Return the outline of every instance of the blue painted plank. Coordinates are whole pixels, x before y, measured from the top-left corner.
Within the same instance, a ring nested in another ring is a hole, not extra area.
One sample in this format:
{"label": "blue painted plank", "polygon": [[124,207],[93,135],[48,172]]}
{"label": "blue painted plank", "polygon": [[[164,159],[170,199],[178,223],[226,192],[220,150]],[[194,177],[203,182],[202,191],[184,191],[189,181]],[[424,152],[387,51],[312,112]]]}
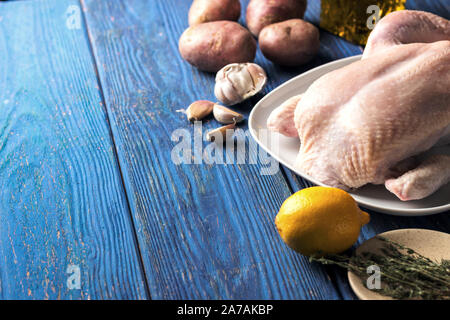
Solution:
{"label": "blue painted plank", "polygon": [[407,0],[405,5],[406,9],[415,10],[420,10],[430,12],[441,16],[447,19],[450,19],[450,1],[446,0]]}
{"label": "blue painted plank", "polygon": [[[85,27],[79,14],[80,2],[73,0],[41,0],[0,3],[0,103],[0,299],[132,299],[148,297],[129,210],[96,75]],[[80,287],[67,285],[70,276],[77,276],[77,266],[80,274]]]}
{"label": "blue painted plank", "polygon": [[[294,68],[286,68],[275,65],[266,59],[258,49],[256,60],[270,75],[267,87],[267,93],[286,81],[304,72],[328,62],[339,59],[355,55],[361,54],[364,49],[360,46],[352,43],[336,36],[320,28],[320,48],[318,54],[312,61],[305,65]],[[337,268],[327,266],[324,269],[337,287],[340,298],[349,299],[353,299],[355,296],[349,287],[345,277],[345,273]],[[305,179],[292,173],[288,168],[282,166],[283,173],[287,180],[292,193],[314,184]],[[309,0],[304,19],[318,26],[319,22],[320,8],[320,1],[313,1]],[[245,24],[244,18],[240,23]],[[245,15],[245,11],[243,11],[242,15]],[[313,264],[316,268],[318,265]],[[247,108],[251,108],[250,104]]]}
{"label": "blue painted plank", "polygon": [[[287,248],[279,238],[273,222],[279,207],[291,191],[281,172],[270,176],[260,175],[261,165],[241,164],[216,165],[174,164],[171,160],[171,151],[176,143],[170,139],[174,129],[186,129],[190,134],[194,131],[183,115],[174,111],[186,107],[195,99],[213,99],[214,75],[200,72],[181,59],[178,52],[178,38],[187,26],[188,1],[105,1],[83,0],[87,24],[99,69],[99,73],[136,229],[152,298],[159,298],[281,299],[335,299],[340,297],[322,267],[310,264],[306,259]],[[271,65],[258,53],[257,62],[265,66],[271,80],[265,93],[285,79],[302,72],[303,68],[287,71]],[[324,47],[324,56],[311,63],[310,67],[333,58],[333,53]],[[239,110],[247,115],[258,97],[240,105]],[[218,127],[215,121],[203,122],[204,129]]]}

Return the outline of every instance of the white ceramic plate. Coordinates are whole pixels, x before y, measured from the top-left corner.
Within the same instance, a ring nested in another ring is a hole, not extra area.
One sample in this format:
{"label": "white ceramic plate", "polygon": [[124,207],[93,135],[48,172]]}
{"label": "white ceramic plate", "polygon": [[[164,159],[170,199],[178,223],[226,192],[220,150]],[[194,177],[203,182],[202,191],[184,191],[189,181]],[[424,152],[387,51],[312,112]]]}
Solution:
{"label": "white ceramic plate", "polygon": [[[334,61],[311,70],[300,75],[283,84],[265,96],[253,109],[249,117],[249,128],[252,135],[259,145],[275,158],[278,161],[299,175],[318,185],[323,185],[309,176],[299,171],[294,168],[294,162],[300,146],[300,141],[296,138],[289,138],[276,133],[269,133],[269,138],[264,140],[261,136],[262,132],[267,133],[266,121],[272,110],[273,110],[288,98],[303,93],[316,79],[329,72],[342,67],[360,59],[360,55],[356,56]],[[421,200],[403,202],[387,190],[383,186],[368,185],[361,188],[351,194],[359,204],[366,207],[377,211],[394,215],[411,216],[418,216],[434,214],[450,210],[450,184],[447,184],[429,197]],[[450,146],[440,148],[439,152],[443,152],[450,155]],[[436,152],[436,149],[428,152]]]}

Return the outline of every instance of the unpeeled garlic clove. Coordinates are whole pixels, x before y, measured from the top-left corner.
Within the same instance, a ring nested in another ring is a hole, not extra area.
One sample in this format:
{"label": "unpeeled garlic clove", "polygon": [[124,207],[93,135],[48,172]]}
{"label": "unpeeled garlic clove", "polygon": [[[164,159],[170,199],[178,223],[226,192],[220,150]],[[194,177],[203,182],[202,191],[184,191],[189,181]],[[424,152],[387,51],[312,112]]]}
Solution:
{"label": "unpeeled garlic clove", "polygon": [[212,142],[216,141],[216,137],[219,136],[223,137],[222,138],[222,142],[224,142],[226,140],[226,136],[227,130],[234,130],[236,127],[235,123],[234,123],[209,131],[206,135],[206,139],[211,142]]}
{"label": "unpeeled garlic clove", "polygon": [[232,105],[243,101],[260,92],[264,87],[267,81],[267,76],[264,70],[259,65],[252,63],[233,63],[235,64],[230,64],[224,67],[217,73],[215,81],[216,81],[214,91],[218,100],[227,105]]}
{"label": "unpeeled garlic clove", "polygon": [[213,108],[213,114],[215,119],[219,122],[223,124],[228,124],[241,122],[244,118],[244,116],[230,109],[225,107],[218,104],[215,104]]}
{"label": "unpeeled garlic clove", "polygon": [[205,100],[200,100],[194,102],[190,105],[186,111],[186,114],[189,121],[198,121],[209,115],[213,111],[214,105],[215,103]]}

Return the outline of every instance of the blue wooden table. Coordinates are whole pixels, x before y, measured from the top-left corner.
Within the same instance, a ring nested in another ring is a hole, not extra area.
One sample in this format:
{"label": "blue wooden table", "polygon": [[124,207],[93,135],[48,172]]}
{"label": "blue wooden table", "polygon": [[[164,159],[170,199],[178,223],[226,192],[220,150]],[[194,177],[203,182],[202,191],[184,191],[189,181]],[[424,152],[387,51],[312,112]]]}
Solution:
{"label": "blue wooden table", "polygon": [[[230,164],[226,165],[188,164],[175,165],[171,160],[172,132],[177,129],[193,130],[184,115],[176,112],[198,99],[215,99],[213,93],[214,75],[200,72],[181,59],[178,50],[178,38],[186,27],[190,0],[31,0],[0,3],[0,238],[0,299],[348,299],[354,299],[343,271],[310,263],[306,258],[290,250],[280,239],[274,225],[274,217],[285,198],[310,184],[283,167],[276,175],[260,175],[261,164]],[[321,30],[321,47],[318,56],[307,65],[292,69],[278,67],[266,60],[258,50],[256,60],[268,73],[269,81],[264,94],[296,75],[329,61],[361,53],[363,49]],[[427,228],[450,232],[449,213],[417,218],[401,218],[371,212],[372,220],[363,230],[359,242],[387,230],[411,227]],[[408,1],[408,7],[424,9],[450,18],[449,1]],[[310,0],[305,19],[317,23],[321,2]],[[239,111],[247,115],[260,96],[238,106]],[[205,130],[217,127],[213,120],[202,123]],[[248,1],[242,1],[243,13]]]}

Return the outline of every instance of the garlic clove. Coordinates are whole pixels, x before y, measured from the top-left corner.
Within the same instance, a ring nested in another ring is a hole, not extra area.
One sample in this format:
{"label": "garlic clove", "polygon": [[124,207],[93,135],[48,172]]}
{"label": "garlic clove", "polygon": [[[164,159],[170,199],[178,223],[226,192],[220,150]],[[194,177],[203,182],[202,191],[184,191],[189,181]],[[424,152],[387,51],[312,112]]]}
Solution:
{"label": "garlic clove", "polygon": [[227,134],[227,130],[234,130],[236,127],[235,123],[234,123],[209,131],[206,135],[206,137],[207,141],[214,142],[222,142],[222,143],[226,141]]}
{"label": "garlic clove", "polygon": [[242,121],[245,117],[243,115],[223,106],[219,105],[220,104],[215,104],[213,108],[213,114],[215,119],[220,123],[225,124],[229,124],[233,123],[235,124]]}
{"label": "garlic clove", "polygon": [[216,76],[216,82],[214,92],[218,100],[227,105],[232,105],[243,101],[253,96],[262,90],[266,84],[267,80],[267,76],[264,70],[259,65],[252,63],[234,63],[226,66],[219,71]]}
{"label": "garlic clove", "polygon": [[198,121],[209,115],[213,110],[215,103],[210,101],[204,100],[200,100],[194,102],[190,105],[186,111],[186,114],[189,121]]}

